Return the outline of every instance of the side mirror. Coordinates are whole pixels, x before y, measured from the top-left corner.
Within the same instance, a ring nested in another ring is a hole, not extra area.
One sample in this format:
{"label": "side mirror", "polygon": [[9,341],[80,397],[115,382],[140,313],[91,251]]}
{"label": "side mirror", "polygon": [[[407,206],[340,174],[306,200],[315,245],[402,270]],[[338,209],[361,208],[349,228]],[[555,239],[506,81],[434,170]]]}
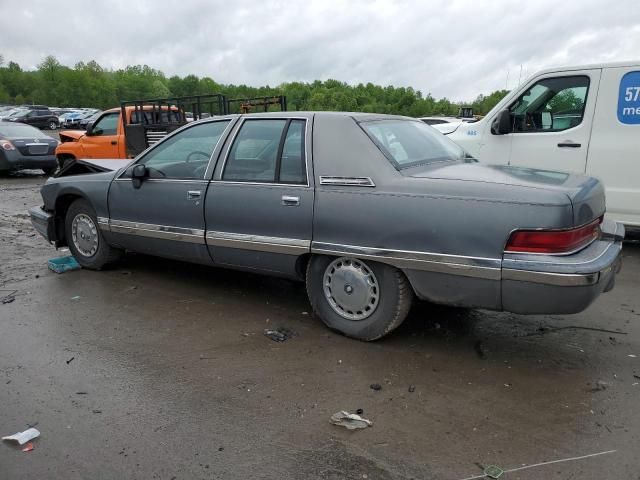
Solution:
{"label": "side mirror", "polygon": [[511,113],[507,110],[501,110],[497,115],[493,121],[491,125],[491,133],[495,135],[502,135],[507,134],[512,132],[512,120]]}
{"label": "side mirror", "polygon": [[133,187],[137,189],[141,187],[144,178],[148,176],[148,172],[145,165],[141,164],[136,164],[133,168],[131,172],[131,176],[133,185]]}
{"label": "side mirror", "polygon": [[87,123],[86,132],[87,135],[91,135],[93,131],[94,122],[92,121],[91,121]]}

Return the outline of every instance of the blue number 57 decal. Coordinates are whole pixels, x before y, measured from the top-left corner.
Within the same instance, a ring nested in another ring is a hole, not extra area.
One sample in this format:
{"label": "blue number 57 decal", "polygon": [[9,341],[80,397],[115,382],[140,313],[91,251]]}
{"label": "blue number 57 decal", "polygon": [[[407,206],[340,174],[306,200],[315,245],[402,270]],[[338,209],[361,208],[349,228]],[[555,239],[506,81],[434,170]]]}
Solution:
{"label": "blue number 57 decal", "polygon": [[627,72],[622,78],[620,83],[617,114],[618,119],[621,123],[628,124],[640,124],[640,71]]}

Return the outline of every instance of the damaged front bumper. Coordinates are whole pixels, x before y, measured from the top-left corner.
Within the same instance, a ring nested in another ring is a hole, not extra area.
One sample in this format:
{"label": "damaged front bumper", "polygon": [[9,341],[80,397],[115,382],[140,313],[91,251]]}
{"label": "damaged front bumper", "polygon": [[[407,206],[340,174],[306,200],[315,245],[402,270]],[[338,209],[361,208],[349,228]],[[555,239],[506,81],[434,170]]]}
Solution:
{"label": "damaged front bumper", "polygon": [[49,243],[56,242],[55,216],[53,214],[46,211],[41,207],[32,207],[29,211],[31,222],[36,231],[42,235]]}

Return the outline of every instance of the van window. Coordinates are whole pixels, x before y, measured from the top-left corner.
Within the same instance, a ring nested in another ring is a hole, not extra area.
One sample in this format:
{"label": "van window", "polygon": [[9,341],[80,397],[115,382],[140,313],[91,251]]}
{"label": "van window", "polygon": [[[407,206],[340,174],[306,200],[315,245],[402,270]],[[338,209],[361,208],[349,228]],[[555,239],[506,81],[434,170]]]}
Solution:
{"label": "van window", "polygon": [[575,127],[582,122],[589,86],[589,76],[571,76],[568,77],[547,78],[539,81],[521,95],[510,107],[513,123],[513,131],[522,133],[560,131]]}

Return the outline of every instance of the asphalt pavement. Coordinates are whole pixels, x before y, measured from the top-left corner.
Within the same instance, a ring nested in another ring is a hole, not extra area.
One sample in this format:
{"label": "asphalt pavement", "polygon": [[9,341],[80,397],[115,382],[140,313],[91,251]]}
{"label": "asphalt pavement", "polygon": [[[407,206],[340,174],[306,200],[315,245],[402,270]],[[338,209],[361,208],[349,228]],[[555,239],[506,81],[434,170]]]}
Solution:
{"label": "asphalt pavement", "polygon": [[[492,464],[507,470],[558,460],[568,460],[505,473],[501,479],[640,479],[640,245],[629,243],[623,248],[624,264],[615,289],[599,298],[585,313],[568,316],[530,316],[416,304],[405,323],[389,337],[371,344],[354,341],[327,330],[312,314],[302,285],[290,281],[128,254],[115,268],[101,272],[81,270],[59,275],[47,270],[46,259],[67,254],[50,247],[30,226],[26,208],[41,203],[38,190],[45,178],[36,171],[0,178],[0,296],[15,300],[0,304],[0,435],[10,435],[34,425],[41,433],[28,453],[7,442],[0,443],[0,479],[242,479],[462,479],[482,475],[482,468]],[[374,426],[350,432],[328,421],[333,412],[359,410]],[[264,329],[286,327],[297,334],[281,344],[264,336]]]}

